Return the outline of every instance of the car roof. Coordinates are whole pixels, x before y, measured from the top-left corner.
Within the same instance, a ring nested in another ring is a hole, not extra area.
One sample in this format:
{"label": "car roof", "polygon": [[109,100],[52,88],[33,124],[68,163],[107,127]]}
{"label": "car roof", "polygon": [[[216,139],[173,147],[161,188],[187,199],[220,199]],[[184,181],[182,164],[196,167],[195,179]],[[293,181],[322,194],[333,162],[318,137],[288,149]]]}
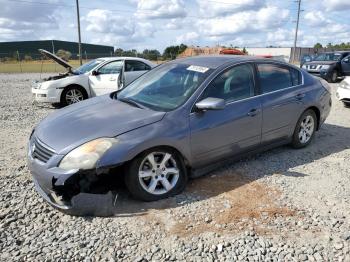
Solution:
{"label": "car roof", "polygon": [[106,61],[111,60],[119,59],[124,60],[126,59],[131,60],[144,61],[149,62],[151,61],[142,58],[136,57],[100,57],[102,58],[98,58],[96,59],[101,59]]}
{"label": "car roof", "polygon": [[276,60],[266,59],[259,57],[244,55],[206,55],[202,56],[196,56],[184,58],[177,59],[172,61],[171,63],[178,63],[207,67],[212,69],[216,69],[224,64],[229,63],[249,61],[257,61],[255,60],[263,61],[267,61],[271,62]]}

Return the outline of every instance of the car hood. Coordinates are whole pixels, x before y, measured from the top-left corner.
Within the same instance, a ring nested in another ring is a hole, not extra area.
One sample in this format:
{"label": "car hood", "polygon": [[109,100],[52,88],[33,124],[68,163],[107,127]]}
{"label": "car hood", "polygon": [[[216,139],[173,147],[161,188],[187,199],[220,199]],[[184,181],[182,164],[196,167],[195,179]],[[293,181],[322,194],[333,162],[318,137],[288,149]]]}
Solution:
{"label": "car hood", "polygon": [[70,71],[73,67],[68,63],[61,58],[52,53],[48,51],[43,49],[39,49],[38,51],[43,55],[50,59],[51,59],[60,65],[64,67]]}
{"label": "car hood", "polygon": [[313,61],[309,62],[303,64],[305,65],[329,65],[337,63],[337,61]]}
{"label": "car hood", "polygon": [[100,137],[114,137],[124,133],[161,120],[165,114],[164,112],[159,112],[146,109],[141,109],[112,98],[108,94],[71,105],[50,115],[41,122],[35,129],[35,136],[45,144],[53,149],[59,154],[64,154],[76,147],[84,143]]}

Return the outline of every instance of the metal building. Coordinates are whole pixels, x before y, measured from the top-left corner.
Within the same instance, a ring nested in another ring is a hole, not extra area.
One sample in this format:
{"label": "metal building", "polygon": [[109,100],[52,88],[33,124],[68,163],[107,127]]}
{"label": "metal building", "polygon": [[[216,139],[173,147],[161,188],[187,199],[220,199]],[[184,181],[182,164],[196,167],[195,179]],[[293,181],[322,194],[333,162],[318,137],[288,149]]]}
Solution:
{"label": "metal building", "polygon": [[[72,54],[72,59],[77,59],[79,56],[79,52],[78,43],[74,42],[55,40],[41,40],[37,41],[26,41],[4,42],[0,42],[0,58],[11,57],[15,57],[19,55],[21,59],[25,56],[30,56],[34,59],[39,59],[41,56],[37,49],[44,49],[51,52],[55,53],[60,49],[68,51]],[[82,55],[84,59],[91,59],[101,57],[112,56],[114,52],[114,46],[97,45],[93,44],[82,43]]]}

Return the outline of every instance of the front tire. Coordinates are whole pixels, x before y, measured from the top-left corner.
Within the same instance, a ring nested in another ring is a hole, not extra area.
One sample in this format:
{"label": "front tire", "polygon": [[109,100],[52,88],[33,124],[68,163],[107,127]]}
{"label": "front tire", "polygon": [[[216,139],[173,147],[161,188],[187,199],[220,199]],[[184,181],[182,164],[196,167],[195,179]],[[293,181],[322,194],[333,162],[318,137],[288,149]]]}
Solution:
{"label": "front tire", "polygon": [[295,128],[291,145],[295,148],[302,148],[308,146],[311,142],[315,134],[316,129],[317,125],[317,118],[315,113],[313,110],[309,109],[309,110],[305,111],[300,117]]}
{"label": "front tire", "polygon": [[125,177],[125,183],[128,189],[134,198],[145,201],[154,201],[169,197],[177,194],[184,190],[187,182],[187,171],[182,157],[174,150],[166,148],[158,148],[154,149],[148,150],[138,156],[128,165]]}
{"label": "front tire", "polygon": [[84,100],[87,99],[87,95],[85,91],[82,87],[78,86],[72,86],[64,89],[61,95],[61,103],[60,103],[62,107],[76,103]]}

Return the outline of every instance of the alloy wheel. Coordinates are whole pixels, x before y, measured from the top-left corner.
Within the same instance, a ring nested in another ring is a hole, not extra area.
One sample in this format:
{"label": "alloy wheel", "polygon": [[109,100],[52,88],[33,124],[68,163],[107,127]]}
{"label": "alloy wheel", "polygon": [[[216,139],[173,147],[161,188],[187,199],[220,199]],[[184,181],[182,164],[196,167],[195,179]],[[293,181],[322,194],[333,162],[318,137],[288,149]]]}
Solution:
{"label": "alloy wheel", "polygon": [[71,89],[67,91],[66,96],[66,101],[68,105],[75,103],[85,100],[84,99],[83,93],[80,90],[76,89]]}
{"label": "alloy wheel", "polygon": [[306,144],[311,138],[313,134],[315,127],[315,122],[313,117],[309,115],[306,115],[304,119],[301,121],[300,126],[299,135],[298,133],[299,140],[302,144]]}
{"label": "alloy wheel", "polygon": [[152,152],[145,157],[141,163],[138,174],[140,184],[144,190],[151,194],[156,195],[161,195],[169,192],[176,186],[179,179],[180,171],[178,167],[175,159],[173,155],[169,153],[161,152]]}

